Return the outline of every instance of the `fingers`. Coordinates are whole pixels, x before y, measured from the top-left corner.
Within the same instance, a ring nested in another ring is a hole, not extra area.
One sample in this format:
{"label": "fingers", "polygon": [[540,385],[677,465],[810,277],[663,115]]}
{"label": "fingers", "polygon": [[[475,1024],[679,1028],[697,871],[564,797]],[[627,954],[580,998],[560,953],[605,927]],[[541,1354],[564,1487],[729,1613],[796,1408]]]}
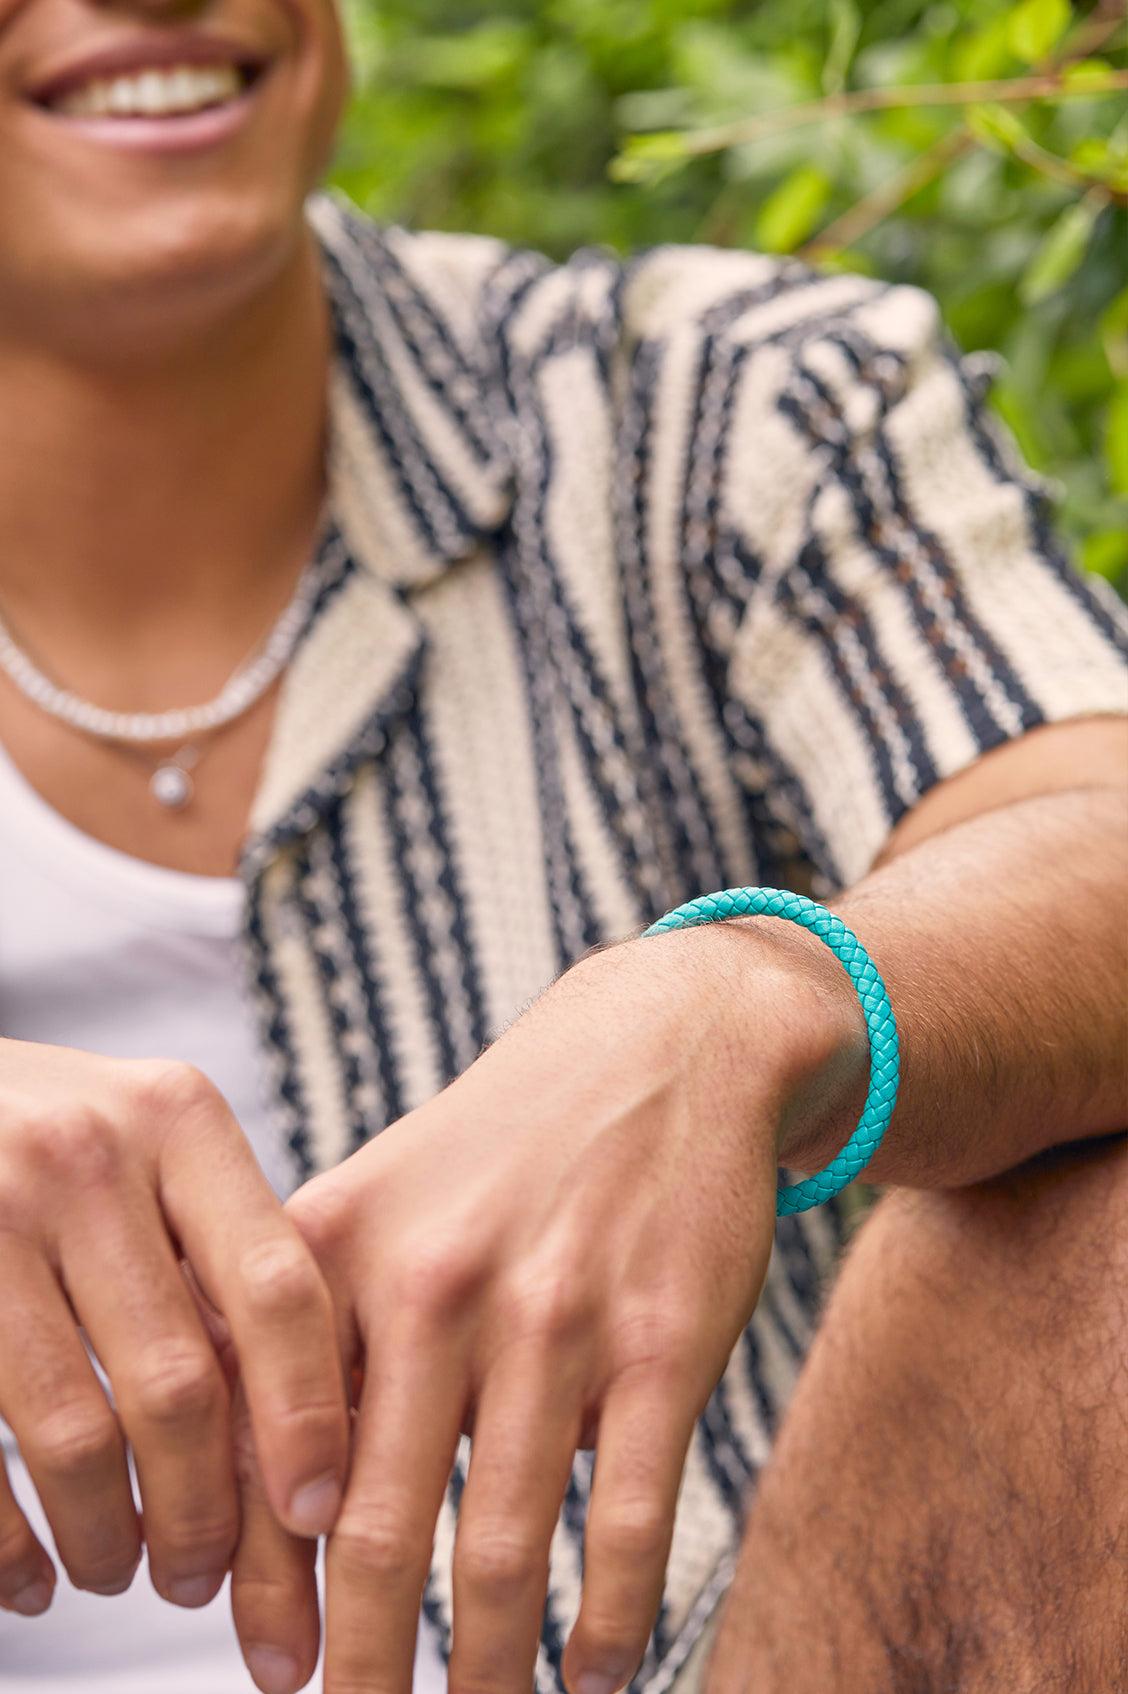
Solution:
{"label": "fingers", "polygon": [[8,1419],[52,1529],[58,1553],[75,1587],[116,1594],[128,1587],[140,1559],[141,1541],[121,1430],[98,1381],[54,1275],[39,1253],[28,1244],[0,1235],[0,1286],[5,1291],[0,1307],[0,1409]]}
{"label": "fingers", "polygon": [[31,1530],[11,1490],[3,1463],[0,1457],[0,1608],[26,1616],[37,1616],[47,1609],[52,1599],[55,1583],[55,1573],[50,1558]]}
{"label": "fingers", "polygon": [[242,1529],[232,1571],[232,1612],[248,1669],[263,1694],[293,1694],[307,1683],[315,1670],[321,1633],[315,1573],[317,1543],[292,1536],[278,1524],[267,1498],[258,1463],[245,1399],[238,1389],[233,1417],[233,1440],[242,1512]]}
{"label": "fingers", "polygon": [[237,1538],[239,1518],[229,1435],[227,1384],[148,1187],[137,1173],[102,1196],[98,1208],[76,1208],[63,1233],[60,1268],[77,1315],[113,1385],[117,1412],[136,1461],[151,1579],[157,1591],[175,1604],[194,1607],[210,1602],[222,1585]]}
{"label": "fingers", "polygon": [[491,1374],[477,1408],[471,1462],[461,1505],[454,1560],[455,1629],[450,1678],[456,1686],[491,1689],[491,1694],[526,1694],[532,1685],[544,1607],[551,1540],[570,1473],[580,1429],[580,1387],[560,1375],[544,1347],[532,1345],[508,1350]]}
{"label": "fingers", "polygon": [[371,1359],[357,1415],[352,1472],[345,1504],[327,1547],[325,1694],[411,1694],[419,1607],[431,1559],[433,1533],[451,1470],[466,1398],[465,1370],[445,1340],[433,1334],[388,1345],[380,1362]]}
{"label": "fingers", "polygon": [[311,1536],[330,1530],[342,1499],[348,1461],[349,1427],[341,1362],[331,1298],[314,1258],[279,1205],[215,1090],[194,1072],[176,1067],[157,1083],[151,1109],[167,1112],[173,1126],[162,1148],[161,1197],[167,1215],[208,1299],[225,1315],[239,1360],[267,1495],[279,1520],[295,1534]]}
{"label": "fingers", "polygon": [[581,1609],[565,1654],[564,1671],[568,1686],[579,1694],[610,1694],[630,1680],[642,1657],[660,1604],[680,1481],[694,1420],[691,1408],[678,1413],[686,1398],[678,1372],[669,1366],[636,1371],[620,1377],[609,1393],[600,1421],[593,1488],[585,1537],[585,1574]]}

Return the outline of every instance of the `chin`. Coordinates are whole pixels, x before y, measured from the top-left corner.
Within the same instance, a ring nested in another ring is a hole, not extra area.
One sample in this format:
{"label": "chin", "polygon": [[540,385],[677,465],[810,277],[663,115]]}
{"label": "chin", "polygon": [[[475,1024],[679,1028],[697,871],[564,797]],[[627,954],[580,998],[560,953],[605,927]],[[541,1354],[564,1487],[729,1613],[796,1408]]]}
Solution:
{"label": "chin", "polygon": [[99,317],[138,321],[155,315],[168,335],[193,330],[215,313],[241,305],[245,299],[262,291],[292,263],[305,238],[302,195],[243,197],[219,194],[198,197],[187,204],[155,205],[119,224],[112,246],[92,241],[85,264],[76,264],[75,271],[87,273],[83,293],[88,310],[96,298]]}
{"label": "chin", "polygon": [[301,196],[250,197],[211,195],[180,203],[151,205],[115,220],[111,239],[103,220],[73,219],[50,261],[34,267],[26,288],[0,289],[0,312],[25,346],[34,341],[84,359],[168,353],[221,327],[223,320],[280,280],[301,261],[308,241]]}
{"label": "chin", "polygon": [[[330,7],[321,0],[305,2],[306,30],[290,29],[280,0],[227,6],[229,35],[213,35],[194,23],[138,27],[110,18],[126,31],[111,52],[82,56],[70,68],[31,82],[24,97],[5,96],[0,78],[0,341],[94,359],[166,350],[223,325],[223,317],[309,254],[302,206],[325,166],[345,90],[344,65]],[[35,18],[34,4],[18,17]]]}

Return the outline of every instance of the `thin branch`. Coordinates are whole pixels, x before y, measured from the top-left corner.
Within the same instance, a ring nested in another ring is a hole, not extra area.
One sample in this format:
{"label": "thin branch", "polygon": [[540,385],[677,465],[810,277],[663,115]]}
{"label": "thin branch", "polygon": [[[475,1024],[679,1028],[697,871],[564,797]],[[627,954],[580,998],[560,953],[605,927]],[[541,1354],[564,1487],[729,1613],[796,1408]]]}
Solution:
{"label": "thin branch", "polygon": [[976,138],[967,130],[961,128],[942,138],[883,183],[866,195],[823,229],[799,251],[799,257],[810,260],[829,249],[849,248],[902,206],[953,163],[978,145]]}
{"label": "thin branch", "polygon": [[697,156],[719,151],[833,118],[893,109],[1021,102],[1051,98],[1095,97],[1128,89],[1128,71],[1113,70],[1098,78],[1072,79],[1056,74],[944,84],[924,84],[856,90],[707,129],[685,132],[681,138],[686,156]]}
{"label": "thin branch", "polygon": [[1121,205],[1128,205],[1128,194],[1100,178],[1079,169],[1057,155],[1042,147],[1030,137],[1010,140],[1004,137],[1001,142],[1015,157],[1047,177],[1071,186],[1103,191],[1107,199]]}
{"label": "thin branch", "polygon": [[[829,224],[799,250],[799,257],[812,260],[827,250],[849,248],[904,205],[946,169],[978,145],[977,138],[964,126],[939,140]],[[1040,67],[1039,75],[1058,75],[1065,66],[1082,61],[1122,27],[1125,21],[1124,0],[1103,0],[1081,31]],[[1005,143],[1016,157],[1050,178],[1086,188],[1104,188],[1108,199],[1124,205],[1126,196],[1064,161],[1029,138],[1023,143]]]}
{"label": "thin branch", "polygon": [[1051,55],[1053,62],[1059,65],[1076,63],[1090,56],[1128,22],[1128,13],[1125,9],[1124,0],[1102,0],[1102,2],[1072,36],[1061,55]]}

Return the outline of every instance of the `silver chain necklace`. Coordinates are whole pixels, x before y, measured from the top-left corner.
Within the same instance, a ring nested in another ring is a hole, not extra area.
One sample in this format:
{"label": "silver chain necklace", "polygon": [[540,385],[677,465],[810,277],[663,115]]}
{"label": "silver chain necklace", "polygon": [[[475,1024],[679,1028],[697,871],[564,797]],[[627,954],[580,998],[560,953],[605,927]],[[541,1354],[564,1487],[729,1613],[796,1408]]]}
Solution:
{"label": "silver chain necklace", "polygon": [[316,561],[305,569],[291,598],[263,642],[235,670],[217,696],[202,706],[159,713],[125,713],[105,710],[52,683],[20,647],[0,618],[0,667],[25,697],[46,713],[97,740],[120,744],[126,751],[145,745],[172,741],[188,743],[159,761],[148,786],[154,799],[167,808],[178,809],[190,802],[195,789],[189,773],[199,758],[199,750],[190,743],[235,721],[255,706],[287,666],[306,625],[322,581]]}

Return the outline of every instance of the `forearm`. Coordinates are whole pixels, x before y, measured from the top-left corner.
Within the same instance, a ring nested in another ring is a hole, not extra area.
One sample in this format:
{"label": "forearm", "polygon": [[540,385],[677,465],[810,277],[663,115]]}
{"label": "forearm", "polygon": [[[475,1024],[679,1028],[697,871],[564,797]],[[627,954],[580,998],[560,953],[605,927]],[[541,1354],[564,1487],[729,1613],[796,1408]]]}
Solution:
{"label": "forearm", "polygon": [[[920,1186],[962,1185],[991,1176],[1055,1144],[1128,1128],[1124,1010],[1128,968],[1128,794],[1100,789],[1049,794],[991,811],[924,841],[876,870],[833,905],[862,941],[885,981],[897,1016],[902,1052],[902,1085],[894,1120],[869,1172],[875,1181]],[[814,1170],[834,1156],[849,1132],[848,1112],[858,1104],[856,1087],[848,1111],[840,1107],[817,1124],[801,1115],[790,1125],[781,1148],[782,1162]]]}

